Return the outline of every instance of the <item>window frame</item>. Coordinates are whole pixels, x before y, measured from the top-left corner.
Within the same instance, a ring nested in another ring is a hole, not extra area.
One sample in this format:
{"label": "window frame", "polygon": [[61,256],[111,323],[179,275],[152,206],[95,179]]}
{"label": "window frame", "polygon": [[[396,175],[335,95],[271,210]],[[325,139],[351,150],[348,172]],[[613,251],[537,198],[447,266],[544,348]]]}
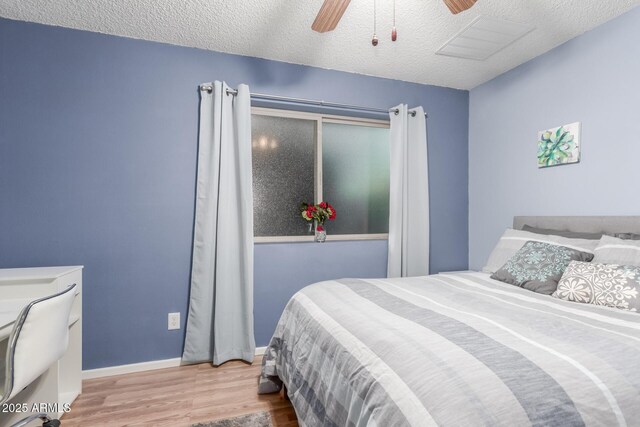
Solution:
{"label": "window frame", "polygon": [[[323,123],[330,123],[383,128],[390,129],[390,120],[385,120],[353,117],[300,111],[261,107],[251,107],[251,115],[257,115],[299,119],[316,121],[314,147],[314,204],[322,201],[323,192],[322,157],[322,129]],[[291,243],[314,242],[314,234],[300,236],[254,236],[254,243]],[[332,234],[328,232],[326,241],[383,240],[388,240],[388,233],[360,234]]]}

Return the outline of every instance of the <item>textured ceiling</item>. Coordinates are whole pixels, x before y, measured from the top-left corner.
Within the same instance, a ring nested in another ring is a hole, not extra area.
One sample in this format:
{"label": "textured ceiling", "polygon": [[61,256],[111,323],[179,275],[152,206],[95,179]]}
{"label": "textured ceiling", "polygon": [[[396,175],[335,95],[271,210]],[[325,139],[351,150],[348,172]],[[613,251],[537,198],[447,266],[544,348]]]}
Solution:
{"label": "textured ceiling", "polygon": [[[309,29],[322,0],[4,0],[0,0],[0,16],[12,19],[36,22],[199,48],[245,55],[402,80],[465,89],[470,89],[534,57],[639,5],[639,0],[479,0],[471,10],[453,16],[441,0],[397,0],[396,25],[398,29],[398,42],[390,42],[393,2],[389,0],[378,0],[378,35],[381,44],[374,48],[370,42],[373,29],[373,0],[353,0],[335,31],[321,35]],[[483,62],[435,55],[437,49],[479,15],[491,16],[534,25],[537,29]]]}

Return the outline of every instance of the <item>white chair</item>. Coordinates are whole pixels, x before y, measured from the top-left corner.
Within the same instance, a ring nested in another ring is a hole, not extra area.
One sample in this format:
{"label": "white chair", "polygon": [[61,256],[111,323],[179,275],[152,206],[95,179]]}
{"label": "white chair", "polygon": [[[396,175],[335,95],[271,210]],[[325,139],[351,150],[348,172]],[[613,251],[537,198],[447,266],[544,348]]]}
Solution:
{"label": "white chair", "polygon": [[[72,305],[75,295],[76,284],[73,284],[62,292],[33,301],[22,310],[14,326],[8,341],[6,357],[4,388],[0,390],[0,406],[13,398],[46,371],[63,356],[67,349],[69,341],[69,319]],[[11,427],[22,427],[38,419],[42,420],[44,427],[56,427],[60,425],[60,421],[50,419],[45,413],[36,413],[16,423]]]}

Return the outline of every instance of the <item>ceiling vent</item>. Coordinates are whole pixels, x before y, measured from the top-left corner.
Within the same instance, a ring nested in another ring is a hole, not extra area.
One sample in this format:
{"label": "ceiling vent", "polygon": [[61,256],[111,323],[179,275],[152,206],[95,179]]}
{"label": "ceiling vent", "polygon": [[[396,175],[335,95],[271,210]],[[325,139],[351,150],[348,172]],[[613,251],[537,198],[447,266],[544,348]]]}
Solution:
{"label": "ceiling vent", "polygon": [[513,22],[505,20],[479,16],[466,27],[443,45],[435,54],[441,55],[483,61],[516,41],[536,28],[530,25]]}

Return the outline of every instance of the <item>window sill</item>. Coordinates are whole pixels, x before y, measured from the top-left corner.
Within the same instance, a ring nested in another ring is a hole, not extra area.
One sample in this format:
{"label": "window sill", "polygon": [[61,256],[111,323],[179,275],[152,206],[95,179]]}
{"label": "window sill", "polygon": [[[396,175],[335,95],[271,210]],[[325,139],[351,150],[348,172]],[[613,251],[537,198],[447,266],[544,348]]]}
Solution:
{"label": "window sill", "polygon": [[[254,237],[254,244],[273,243],[297,243],[314,242],[314,235],[306,235],[304,236],[276,236]],[[351,241],[374,240],[388,240],[388,233],[384,233],[380,234],[360,234],[338,235],[327,234],[327,242],[340,241]]]}

